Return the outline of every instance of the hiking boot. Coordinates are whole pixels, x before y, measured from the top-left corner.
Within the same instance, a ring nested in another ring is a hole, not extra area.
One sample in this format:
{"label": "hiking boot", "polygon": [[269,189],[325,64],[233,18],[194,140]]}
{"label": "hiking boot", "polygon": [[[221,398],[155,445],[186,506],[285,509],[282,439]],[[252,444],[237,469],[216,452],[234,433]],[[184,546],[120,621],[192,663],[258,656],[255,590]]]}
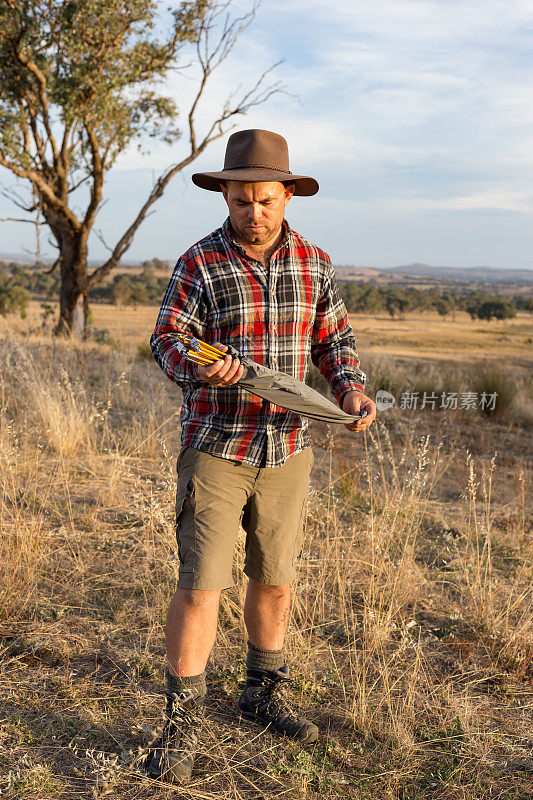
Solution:
{"label": "hiking boot", "polygon": [[317,726],[297,713],[290,705],[285,696],[285,691],[290,682],[288,665],[280,669],[271,671],[255,670],[247,670],[247,683],[237,703],[237,712],[244,719],[258,723],[272,731],[284,736],[290,737],[303,743],[311,743],[316,741],[318,737],[318,730]]}
{"label": "hiking boot", "polygon": [[166,720],[161,737],[150,746],[150,756],[147,761],[147,769],[150,777],[175,782],[186,781],[191,777],[196,749],[198,742],[198,730],[202,722],[203,716],[202,712],[204,701],[203,697],[197,698],[190,692],[183,691],[178,694],[174,692],[166,691],[167,703],[165,713]]}

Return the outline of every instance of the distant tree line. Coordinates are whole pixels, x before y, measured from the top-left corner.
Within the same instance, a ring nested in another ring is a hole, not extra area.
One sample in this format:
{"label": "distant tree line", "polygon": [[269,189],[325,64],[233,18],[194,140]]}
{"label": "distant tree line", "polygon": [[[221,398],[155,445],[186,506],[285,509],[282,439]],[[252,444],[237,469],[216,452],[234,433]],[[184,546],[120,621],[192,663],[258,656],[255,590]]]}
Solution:
{"label": "distant tree line", "polygon": [[348,311],[352,313],[373,313],[388,312],[392,318],[403,318],[405,313],[415,311],[435,311],[443,317],[455,315],[456,311],[466,311],[472,319],[504,319],[516,316],[516,310],[533,311],[533,297],[516,296],[512,298],[506,298],[483,291],[457,289],[444,291],[438,288],[420,289],[409,287],[392,287],[371,282],[340,281],[339,287]]}
{"label": "distant tree line", "polygon": [[[110,303],[119,306],[133,306],[151,304],[157,304],[161,301],[167,286],[170,274],[170,263],[155,258],[142,263],[142,270],[135,269],[128,273],[115,274],[113,279],[98,285],[91,290],[90,297],[92,302]],[[60,288],[60,278],[56,271],[50,273],[46,265],[42,264],[28,268],[14,262],[8,263],[0,261],[0,315],[20,312],[24,315],[27,303],[31,295],[51,301],[58,300]],[[165,274],[161,274],[161,269],[165,269]]]}
{"label": "distant tree line", "polygon": [[18,288],[28,294],[35,295],[57,300],[59,287],[59,279],[57,274],[51,274],[47,272],[48,267],[44,264],[40,264],[30,269],[14,262],[7,263],[0,261],[0,286],[6,293],[8,289]]}
{"label": "distant tree line", "polygon": [[[472,319],[504,319],[516,316],[516,310],[533,312],[533,297],[518,295],[506,298],[484,291],[466,290],[459,288],[444,291],[436,287],[424,289],[383,285],[373,282],[339,281],[339,287],[349,313],[389,313],[392,318],[403,318],[407,312],[435,311],[443,317],[454,316],[457,311],[466,311]],[[171,262],[154,258],[143,262],[141,269],[124,265],[123,272],[114,275],[112,279],[97,285],[90,292],[90,302],[110,303],[119,306],[157,305],[161,302],[171,273]],[[0,315],[11,313],[24,313],[30,296],[49,301],[57,300],[60,288],[59,275],[44,264],[26,267],[14,262],[8,263],[0,261]]]}
{"label": "distant tree line", "polygon": [[[96,302],[112,303],[118,306],[132,306],[156,304],[160,303],[167,287],[170,275],[170,264],[156,259],[143,262],[142,271],[129,274],[119,274],[114,276],[113,280],[95,287],[90,293],[91,301]],[[166,275],[157,275],[155,270],[165,268]]]}

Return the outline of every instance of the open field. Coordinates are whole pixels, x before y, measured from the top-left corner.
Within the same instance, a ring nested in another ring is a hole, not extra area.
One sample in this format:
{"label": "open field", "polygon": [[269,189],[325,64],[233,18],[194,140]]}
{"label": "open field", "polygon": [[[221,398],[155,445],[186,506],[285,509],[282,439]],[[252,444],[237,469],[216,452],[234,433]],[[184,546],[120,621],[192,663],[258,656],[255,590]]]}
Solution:
{"label": "open field", "polygon": [[47,800],[102,797],[209,800],[275,798],[378,800],[526,800],[533,797],[533,565],[531,491],[532,439],[531,316],[492,324],[419,315],[400,321],[359,315],[352,318],[371,391],[497,391],[500,399],[494,415],[474,409],[386,411],[367,434],[355,436],[342,427],[313,425],[314,467],[305,546],[301,557],[288,644],[297,701],[323,731],[318,743],[307,749],[234,724],[230,709],[244,675],[245,634],[240,613],[246,583],[237,569],[235,587],[224,594],[217,643],[208,668],[209,699],[200,755],[192,784],[182,789],[151,782],[139,768],[138,755],[161,720],[164,655],[162,627],[176,572],[173,507],[180,393],[145,355],[157,308],[122,309],[93,305],[94,328],[108,331],[109,343],[68,344],[40,332],[40,304],[31,304],[27,320],[0,321],[0,555],[4,567],[0,581],[0,788],[2,797]]}
{"label": "open field", "polygon": [[505,358],[516,361],[522,358],[533,361],[533,318],[531,314],[518,314],[516,318],[510,320],[485,322],[473,320],[464,312],[457,312],[455,321],[450,317],[444,319],[435,313],[407,314],[405,320],[392,319],[388,316],[351,315],[351,320],[362,354],[366,353],[434,359],[440,361],[451,359],[462,361]]}
{"label": "open field", "polygon": [[[455,320],[450,317],[444,319],[434,312],[408,314],[404,320],[393,319],[387,314],[352,314],[351,319],[362,357],[367,353],[397,356],[432,358],[437,360],[456,359],[462,360],[479,359],[492,359],[509,356],[514,360],[522,358],[533,360],[533,315],[520,312],[516,318],[503,321],[482,322],[478,320],[472,321],[466,312],[457,312]],[[137,345],[146,343],[154,326],[158,310],[155,306],[128,307],[122,308],[106,304],[93,304],[91,308],[93,316],[93,327],[98,330],[105,330],[120,344]],[[37,331],[41,325],[41,304],[34,301],[28,305],[28,317],[24,322],[14,321],[15,328],[21,331],[28,328]]]}

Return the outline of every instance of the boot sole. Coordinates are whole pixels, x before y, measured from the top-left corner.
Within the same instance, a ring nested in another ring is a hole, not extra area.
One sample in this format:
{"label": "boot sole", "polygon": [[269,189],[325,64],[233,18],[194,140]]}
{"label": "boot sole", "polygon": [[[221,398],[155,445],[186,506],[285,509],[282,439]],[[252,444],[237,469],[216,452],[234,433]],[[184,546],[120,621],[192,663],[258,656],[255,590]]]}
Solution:
{"label": "boot sole", "polygon": [[314,743],[318,740],[319,734],[318,730],[310,732],[309,736],[305,738],[299,738],[278,730],[270,723],[266,723],[251,712],[244,711],[237,704],[234,708],[234,712],[239,721],[245,722],[251,725],[259,727],[268,732],[276,736],[288,739],[291,739],[301,744],[310,744]]}
{"label": "boot sole", "polygon": [[151,779],[171,784],[178,785],[188,782],[192,778],[192,774],[185,774],[177,776],[170,767],[164,771],[155,771],[148,770],[148,775]]}
{"label": "boot sole", "polygon": [[161,761],[158,765],[151,768],[151,764],[154,759],[152,758],[148,763],[146,770],[147,773],[151,779],[169,783],[180,784],[191,779],[192,775],[192,769],[182,774],[175,774],[171,765],[166,765],[164,769],[161,769]]}

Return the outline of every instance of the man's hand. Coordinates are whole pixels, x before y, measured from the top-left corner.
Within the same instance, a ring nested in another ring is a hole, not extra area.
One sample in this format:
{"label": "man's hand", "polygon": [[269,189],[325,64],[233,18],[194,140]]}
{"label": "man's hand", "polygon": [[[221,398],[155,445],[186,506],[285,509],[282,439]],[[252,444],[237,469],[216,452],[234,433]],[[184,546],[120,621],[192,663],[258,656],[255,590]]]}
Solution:
{"label": "man's hand", "polygon": [[358,432],[364,430],[370,426],[376,417],[376,408],[375,404],[371,399],[360,392],[355,390],[347,393],[344,397],[342,405],[342,410],[347,413],[356,416],[366,411],[366,415],[359,420],[346,426],[350,430]]}
{"label": "man's hand", "polygon": [[[220,359],[213,364],[208,366],[197,365],[197,372],[200,379],[214,387],[226,387],[237,383],[243,375],[244,368],[240,363],[239,359],[233,359],[229,354],[224,359]],[[228,347],[216,341],[213,346],[226,352]]]}

